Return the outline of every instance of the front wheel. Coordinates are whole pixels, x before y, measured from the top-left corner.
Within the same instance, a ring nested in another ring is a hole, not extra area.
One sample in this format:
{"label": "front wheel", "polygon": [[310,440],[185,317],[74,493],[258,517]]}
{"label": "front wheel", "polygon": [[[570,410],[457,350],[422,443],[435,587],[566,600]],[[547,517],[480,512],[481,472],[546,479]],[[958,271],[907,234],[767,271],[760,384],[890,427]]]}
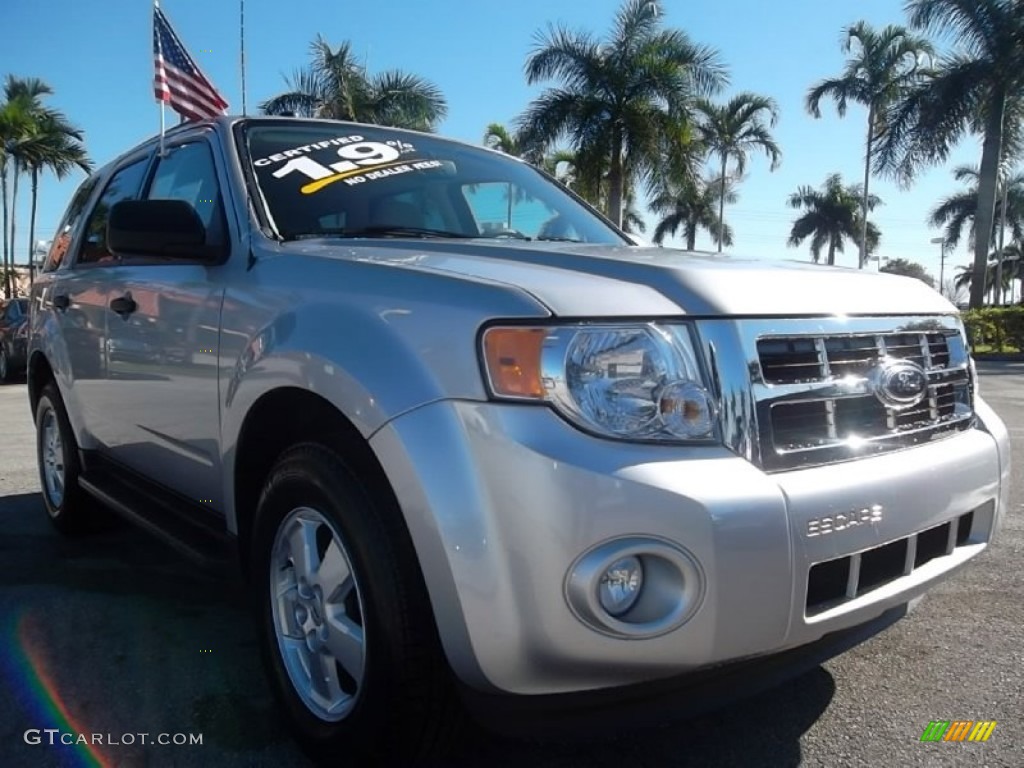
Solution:
{"label": "front wheel", "polygon": [[56,385],[49,383],[42,389],[36,409],[37,456],[43,500],[52,524],[64,535],[78,535],[109,527],[110,515],[98,502],[79,487],[78,480],[81,471],[77,443]]}
{"label": "front wheel", "polygon": [[320,445],[304,444],[285,452],[272,471],[260,499],[253,535],[251,590],[257,606],[263,652],[276,691],[298,740],[314,758],[340,765],[370,761],[414,760],[441,752],[459,720],[454,688],[441,648],[411,542],[394,502],[370,491],[336,453]]}

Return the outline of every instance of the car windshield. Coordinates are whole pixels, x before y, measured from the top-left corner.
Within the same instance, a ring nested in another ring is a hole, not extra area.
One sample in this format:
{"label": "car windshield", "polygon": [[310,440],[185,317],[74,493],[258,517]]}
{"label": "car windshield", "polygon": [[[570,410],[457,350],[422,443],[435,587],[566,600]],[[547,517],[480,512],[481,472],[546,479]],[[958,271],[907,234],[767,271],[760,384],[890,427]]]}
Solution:
{"label": "car windshield", "polygon": [[627,243],[619,233],[564,190],[562,186],[529,165],[497,153],[424,134],[375,126],[321,121],[249,124],[244,134],[245,153],[255,175],[261,201],[273,227],[285,240],[309,237],[390,237],[497,238],[615,244]]}

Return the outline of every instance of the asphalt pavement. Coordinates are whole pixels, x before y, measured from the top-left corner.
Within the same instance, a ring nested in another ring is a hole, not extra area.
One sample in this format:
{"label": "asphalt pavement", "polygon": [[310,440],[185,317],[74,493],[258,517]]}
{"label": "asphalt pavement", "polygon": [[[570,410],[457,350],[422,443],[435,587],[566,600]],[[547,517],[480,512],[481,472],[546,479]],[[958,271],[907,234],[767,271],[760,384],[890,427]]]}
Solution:
{"label": "asphalt pavement", "polygon": [[[308,766],[282,727],[260,665],[254,633],[236,583],[201,574],[157,540],[127,526],[79,542],[62,539],[49,526],[39,494],[32,422],[23,385],[0,386],[0,764],[3,768],[85,766]],[[967,568],[932,590],[915,612],[883,634],[783,686],[710,715],[669,727],[642,730],[613,738],[568,743],[509,740],[470,730],[451,766],[615,767],[710,766],[1024,766],[1024,376],[1024,363],[981,364],[981,393],[1008,423],[1016,455],[1010,513],[999,540]],[[998,723],[987,743],[921,743],[920,736],[931,720],[994,720]],[[105,744],[60,744],[72,734],[100,735]],[[339,755],[338,766],[354,766],[349,756]]]}

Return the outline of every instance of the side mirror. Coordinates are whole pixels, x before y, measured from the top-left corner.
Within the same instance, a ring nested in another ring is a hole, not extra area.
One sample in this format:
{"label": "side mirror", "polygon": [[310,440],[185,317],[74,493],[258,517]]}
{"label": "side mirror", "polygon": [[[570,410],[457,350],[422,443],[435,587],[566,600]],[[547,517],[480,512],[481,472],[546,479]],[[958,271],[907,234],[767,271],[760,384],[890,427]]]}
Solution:
{"label": "side mirror", "polygon": [[195,209],[189,203],[178,200],[129,200],[117,203],[111,208],[107,226],[107,243],[110,251],[119,256],[142,255],[193,261],[206,261],[222,255],[224,249],[220,246],[207,245],[205,228]]}

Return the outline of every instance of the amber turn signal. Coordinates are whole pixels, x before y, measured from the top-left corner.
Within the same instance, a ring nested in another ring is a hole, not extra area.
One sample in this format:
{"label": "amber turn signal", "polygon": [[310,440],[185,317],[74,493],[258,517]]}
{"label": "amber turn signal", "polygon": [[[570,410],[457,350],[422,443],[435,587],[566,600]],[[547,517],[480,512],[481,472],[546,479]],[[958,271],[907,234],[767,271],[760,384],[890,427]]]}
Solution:
{"label": "amber turn signal", "polygon": [[504,327],[487,329],[483,338],[484,356],[491,386],[496,395],[532,398],[544,398],[545,392],[541,377],[541,358],[544,341],[548,330],[541,328],[521,328]]}

